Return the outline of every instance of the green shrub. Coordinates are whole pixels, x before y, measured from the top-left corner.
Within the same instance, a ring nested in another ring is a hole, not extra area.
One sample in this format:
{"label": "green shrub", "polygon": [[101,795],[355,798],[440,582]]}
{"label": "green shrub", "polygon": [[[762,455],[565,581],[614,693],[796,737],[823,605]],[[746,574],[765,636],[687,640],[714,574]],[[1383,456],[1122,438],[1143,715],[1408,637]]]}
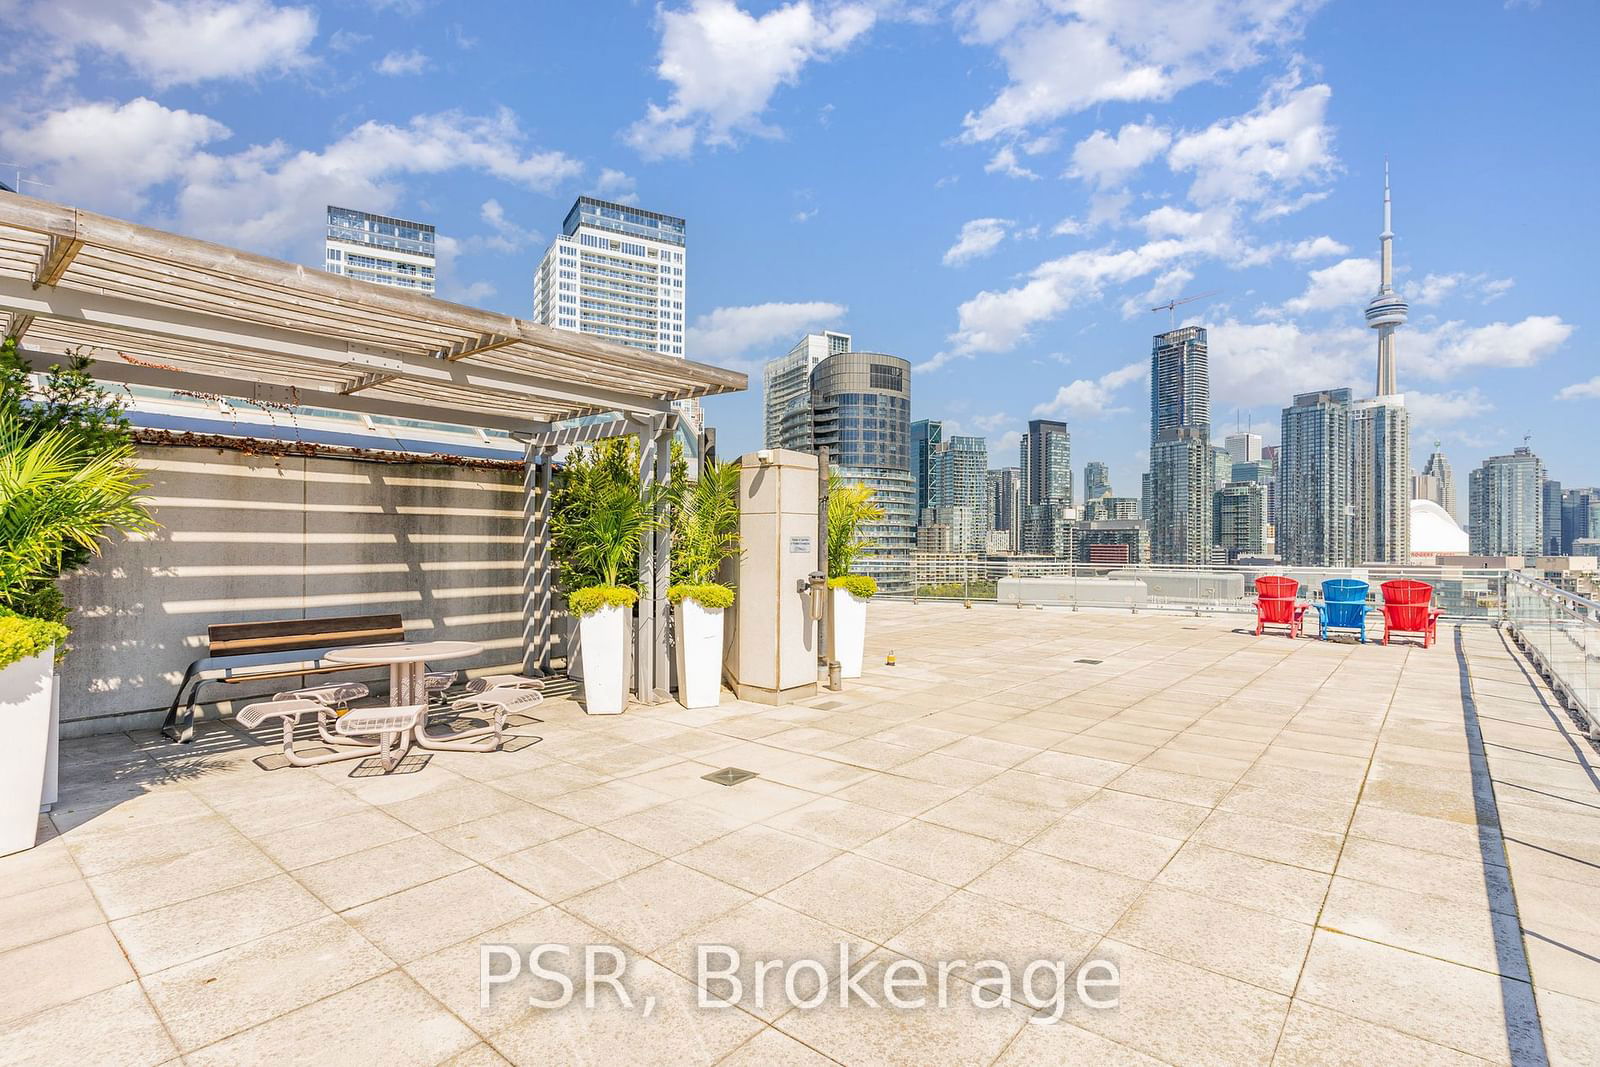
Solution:
{"label": "green shrub", "polygon": [[735,597],[734,591],[726,586],[714,583],[693,584],[689,583],[679,583],[668,588],[668,599],[674,602],[687,598],[707,609],[725,609],[733,605]]}
{"label": "green shrub", "polygon": [[828,583],[831,588],[842,588],[858,598],[869,598],[876,594],[878,587],[877,582],[871,576],[855,575],[846,575],[839,577],[830,578]]}
{"label": "green shrub", "polygon": [[593,586],[573,591],[568,598],[569,611],[575,616],[581,617],[591,614],[607,606],[630,607],[637,601],[638,595],[633,589],[613,586]]}
{"label": "green shrub", "polygon": [[23,617],[0,611],[0,670],[17,662],[37,655],[63,643],[68,635],[67,627],[59,623]]}

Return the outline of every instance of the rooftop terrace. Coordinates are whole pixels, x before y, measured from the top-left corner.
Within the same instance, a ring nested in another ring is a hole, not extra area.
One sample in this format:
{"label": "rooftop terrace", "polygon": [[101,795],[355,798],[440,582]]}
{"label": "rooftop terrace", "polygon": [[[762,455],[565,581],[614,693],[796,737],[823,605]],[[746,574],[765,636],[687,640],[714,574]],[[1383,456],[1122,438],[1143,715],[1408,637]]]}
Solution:
{"label": "rooftop terrace", "polygon": [[[0,861],[0,1045],[8,1062],[231,1063],[271,1057],[346,1063],[754,1062],[1591,1063],[1600,1061],[1600,790],[1595,753],[1498,629],[1449,625],[1434,649],[1247,636],[1239,619],[880,602],[869,640],[867,677],[800,705],[686,711],[675,703],[593,718],[565,698],[545,702],[533,746],[491,754],[438,754],[418,773],[352,779],[351,764],[263,771],[253,761],[275,747],[218,724],[187,748],[141,733],[64,742],[62,796],[40,847]],[[836,959],[841,940],[871,959],[1108,959],[1120,968],[1120,1007],[1094,1011],[1074,1003],[1058,1025],[1031,1025],[1021,1003],[979,1012],[962,999],[947,1009],[695,1007],[693,945],[714,940],[766,957]],[[479,1007],[480,943],[621,944],[630,955],[629,989],[657,999],[653,1014],[529,1007],[526,983],[507,983]],[[700,777],[728,765],[760,775],[730,788]]]}

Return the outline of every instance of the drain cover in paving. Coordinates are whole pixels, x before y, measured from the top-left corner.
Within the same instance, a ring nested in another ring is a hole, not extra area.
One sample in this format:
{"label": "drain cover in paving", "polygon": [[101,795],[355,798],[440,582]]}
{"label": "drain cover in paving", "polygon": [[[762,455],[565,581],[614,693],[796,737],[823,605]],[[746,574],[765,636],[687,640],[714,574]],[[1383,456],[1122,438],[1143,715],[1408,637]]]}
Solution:
{"label": "drain cover in paving", "polygon": [[1096,665],[1102,663],[1103,661],[1099,659],[1082,658],[1074,660],[1075,663]]}
{"label": "drain cover in paving", "polygon": [[350,778],[360,778],[390,774],[410,774],[423,770],[431,760],[431,754],[412,752],[402,758],[392,771],[385,772],[382,760],[376,756],[361,760],[349,774]]}
{"label": "drain cover in paving", "polygon": [[725,786],[733,786],[758,776],[756,772],[732,767],[727,767],[701,777],[705,780]]}

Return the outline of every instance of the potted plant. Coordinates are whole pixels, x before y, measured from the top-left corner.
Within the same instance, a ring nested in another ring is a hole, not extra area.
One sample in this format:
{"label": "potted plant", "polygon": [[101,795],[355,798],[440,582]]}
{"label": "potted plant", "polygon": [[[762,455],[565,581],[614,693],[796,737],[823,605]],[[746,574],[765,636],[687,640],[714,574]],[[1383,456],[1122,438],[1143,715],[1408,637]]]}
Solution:
{"label": "potted plant", "polygon": [[[13,337],[0,342],[0,623],[5,631],[0,640],[0,722],[8,732],[0,763],[0,837],[19,827],[26,839],[15,848],[31,847],[38,811],[55,801],[60,678],[52,672],[65,653],[67,608],[57,580],[98,553],[108,530],[145,531],[154,526],[137,495],[142,489],[127,421],[118,402],[87,375],[88,358],[78,355],[46,372],[38,389]],[[46,665],[42,695],[33,672],[41,662]],[[43,706],[43,729],[33,730],[37,708]]]}
{"label": "potted plant", "polygon": [[0,612],[0,723],[5,731],[5,743],[0,746],[0,857],[34,847],[50,737],[52,713],[52,675],[56,648],[66,640],[67,628],[60,623],[18,616],[9,612]]}
{"label": "potted plant", "polygon": [[877,582],[871,577],[851,573],[862,554],[876,543],[861,532],[865,526],[884,517],[884,510],[875,503],[873,490],[863,484],[846,484],[836,478],[830,478],[828,501],[828,569],[834,657],[839,661],[842,678],[859,678],[862,672],[868,601],[877,591]]}
{"label": "potted plant", "polygon": [[723,564],[739,552],[738,469],[736,463],[704,463],[698,479],[675,484],[669,495],[673,515],[671,555],[672,581],[667,594],[674,606],[674,649],[680,702],[687,708],[715,707],[720,701],[724,640],[724,611],[734,603],[734,590],[716,580]]}
{"label": "potted plant", "polygon": [[562,528],[562,545],[575,572],[592,576],[594,582],[571,590],[568,595],[568,611],[579,620],[586,711],[590,714],[620,714],[627,700],[625,652],[630,611],[637,599],[637,589],[622,584],[624,570],[636,566],[642,538],[655,529],[654,504],[649,494],[641,493],[637,484],[616,483],[597,486],[581,512],[569,515]]}

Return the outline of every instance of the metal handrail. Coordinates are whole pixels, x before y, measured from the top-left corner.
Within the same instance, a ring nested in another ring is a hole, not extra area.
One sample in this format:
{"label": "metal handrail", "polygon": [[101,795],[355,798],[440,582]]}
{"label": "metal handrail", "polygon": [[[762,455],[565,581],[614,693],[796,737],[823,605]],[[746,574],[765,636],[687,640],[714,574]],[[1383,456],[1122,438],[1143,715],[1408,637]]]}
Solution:
{"label": "metal handrail", "polygon": [[1600,602],[1573,594],[1550,583],[1514,572],[1507,582],[1506,629],[1531,660],[1552,691],[1594,742],[1600,743]]}

